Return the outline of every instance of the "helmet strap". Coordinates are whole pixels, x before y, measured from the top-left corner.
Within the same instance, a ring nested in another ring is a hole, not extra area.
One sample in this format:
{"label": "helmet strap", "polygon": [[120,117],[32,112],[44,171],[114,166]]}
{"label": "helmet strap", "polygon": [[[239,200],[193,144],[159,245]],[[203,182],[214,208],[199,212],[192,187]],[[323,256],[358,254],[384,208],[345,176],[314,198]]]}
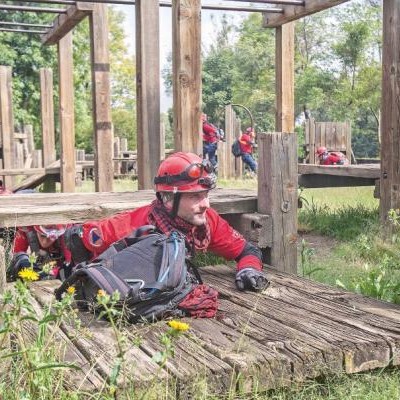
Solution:
{"label": "helmet strap", "polygon": [[173,203],[171,213],[171,218],[175,218],[177,216],[178,212],[179,205],[181,197],[181,193],[179,192],[174,192]]}

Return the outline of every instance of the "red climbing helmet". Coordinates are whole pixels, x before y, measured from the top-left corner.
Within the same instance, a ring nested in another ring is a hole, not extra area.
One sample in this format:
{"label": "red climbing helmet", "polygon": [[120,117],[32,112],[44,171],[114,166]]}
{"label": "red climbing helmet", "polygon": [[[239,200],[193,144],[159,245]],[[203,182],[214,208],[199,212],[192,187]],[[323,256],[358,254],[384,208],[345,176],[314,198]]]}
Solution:
{"label": "red climbing helmet", "polygon": [[59,237],[65,233],[66,228],[65,226],[60,224],[61,225],[40,225],[34,226],[34,230],[39,234],[46,238],[48,238],[54,240],[58,239]]}
{"label": "red climbing helmet", "polygon": [[156,187],[156,192],[198,192],[213,189],[216,183],[216,176],[214,172],[214,168],[208,160],[204,160],[197,155],[192,153],[177,152],[171,155],[160,164],[157,175],[154,179]]}
{"label": "red climbing helmet", "polygon": [[316,151],[316,153],[319,157],[320,156],[324,154],[327,153],[327,148],[323,146],[319,147],[318,147]]}

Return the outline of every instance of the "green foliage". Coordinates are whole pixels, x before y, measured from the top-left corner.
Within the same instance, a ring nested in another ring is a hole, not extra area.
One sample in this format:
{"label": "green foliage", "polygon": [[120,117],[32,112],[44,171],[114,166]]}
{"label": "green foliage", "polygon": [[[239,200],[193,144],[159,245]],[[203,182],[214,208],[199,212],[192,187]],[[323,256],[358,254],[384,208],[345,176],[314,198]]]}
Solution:
{"label": "green foliage", "polygon": [[369,229],[373,229],[378,220],[378,210],[372,210],[367,208],[360,204],[356,206],[345,207],[335,210],[331,210],[328,205],[321,206],[311,201],[311,204],[300,210],[299,215],[299,222],[316,232],[333,237],[340,240],[351,240]]}

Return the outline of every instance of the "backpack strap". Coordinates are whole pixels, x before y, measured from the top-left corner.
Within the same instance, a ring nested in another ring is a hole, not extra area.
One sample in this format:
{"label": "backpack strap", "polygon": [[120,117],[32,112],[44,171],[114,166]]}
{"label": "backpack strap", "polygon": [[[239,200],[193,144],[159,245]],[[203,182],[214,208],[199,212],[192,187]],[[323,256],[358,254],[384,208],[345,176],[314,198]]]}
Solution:
{"label": "backpack strap", "polygon": [[69,278],[65,280],[59,288],[55,289],[55,295],[57,300],[61,300],[63,294],[69,287],[74,285],[78,281],[85,277],[90,278],[96,283],[100,290],[104,290],[107,294],[111,295],[116,291],[120,292],[122,301],[132,294],[133,291],[138,291],[142,286],[141,282],[131,282],[137,284],[137,289],[129,285],[110,270],[100,265],[96,265],[92,267],[84,267],[76,270]]}

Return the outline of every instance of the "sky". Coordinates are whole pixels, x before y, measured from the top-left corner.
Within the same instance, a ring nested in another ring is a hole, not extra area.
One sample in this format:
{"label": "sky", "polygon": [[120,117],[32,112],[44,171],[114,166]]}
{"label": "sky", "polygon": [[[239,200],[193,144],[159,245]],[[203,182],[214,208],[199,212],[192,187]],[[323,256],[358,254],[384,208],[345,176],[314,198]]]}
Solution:
{"label": "sky", "polygon": [[[248,15],[248,13],[233,11],[228,12],[224,11],[202,10],[202,24],[201,28],[202,34],[202,51],[206,52],[210,45],[215,39],[219,29],[218,24],[224,13],[228,15],[234,25],[240,24],[240,21]],[[166,64],[167,56],[172,52],[172,23],[171,8],[164,7],[160,7],[160,73]],[[127,39],[127,45],[131,54],[135,54],[135,6],[120,5],[116,5],[115,8],[121,11],[125,14],[125,21],[124,28]],[[172,105],[172,98],[165,93],[163,81],[161,79],[161,112],[167,111]],[[225,1],[219,1],[220,4],[232,4]]]}

